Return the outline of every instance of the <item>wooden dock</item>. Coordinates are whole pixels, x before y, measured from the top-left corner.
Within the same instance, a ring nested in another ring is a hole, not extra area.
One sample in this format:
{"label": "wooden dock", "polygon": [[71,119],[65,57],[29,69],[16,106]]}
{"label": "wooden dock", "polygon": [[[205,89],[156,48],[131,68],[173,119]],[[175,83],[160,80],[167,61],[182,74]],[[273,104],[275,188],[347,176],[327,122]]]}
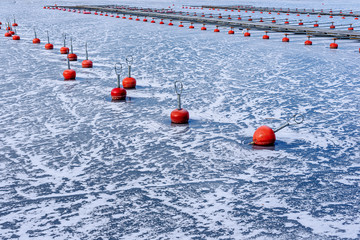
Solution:
{"label": "wooden dock", "polygon": [[319,28],[296,25],[289,25],[273,23],[238,20],[222,18],[214,18],[193,16],[187,15],[183,15],[183,13],[166,10],[129,8],[116,8],[116,6],[104,6],[82,5],[77,6],[45,6],[52,8],[56,7],[60,8],[73,9],[102,12],[117,14],[123,14],[135,16],[141,16],[151,18],[167,19],[183,21],[183,22],[202,23],[222,26],[237,27],[241,29],[254,29],[279,32],[290,32],[296,34],[306,34],[321,37],[331,37],[341,39],[360,39],[360,32],[355,31],[341,30]]}

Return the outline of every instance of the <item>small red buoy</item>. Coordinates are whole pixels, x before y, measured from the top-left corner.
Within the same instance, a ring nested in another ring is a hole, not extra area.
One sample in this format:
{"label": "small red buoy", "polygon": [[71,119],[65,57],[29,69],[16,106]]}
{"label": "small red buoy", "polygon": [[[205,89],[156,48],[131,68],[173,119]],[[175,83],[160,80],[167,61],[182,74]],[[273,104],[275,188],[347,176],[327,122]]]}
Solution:
{"label": "small red buoy", "polygon": [[303,25],[303,23],[301,19],[298,21],[301,21],[297,24],[299,25]]}
{"label": "small red buoy", "polygon": [[162,18],[159,24],[164,24],[163,20]]}
{"label": "small red buoy", "polygon": [[253,144],[258,145],[264,146],[269,145],[274,145],[275,141],[276,141],[276,137],[274,132],[270,127],[263,125],[256,129],[253,136]]}
{"label": "small red buoy", "polygon": [[348,29],[349,31],[353,31],[354,30],[354,26],[353,28],[351,23],[350,26]]}
{"label": "small red buoy", "polygon": [[38,38],[37,37],[36,31],[34,27],[34,34],[35,36],[32,42],[34,43],[32,44],[40,44],[40,39]]}
{"label": "small red buoy", "polygon": [[231,27],[231,28],[228,32],[228,34],[234,34],[236,32],[233,31],[233,27]]}
{"label": "small red buoy", "polygon": [[189,113],[186,109],[182,108],[181,107],[181,95],[183,88],[183,86],[181,82],[179,81],[177,81],[174,83],[175,87],[175,91],[177,95],[178,103],[178,108],[172,111],[170,115],[171,122],[177,124],[184,124],[188,123],[189,119]]}
{"label": "small red buoy", "polygon": [[264,22],[262,16],[259,21],[260,22]]}
{"label": "small red buoy", "polygon": [[232,19],[230,14],[229,16],[228,14],[228,18],[227,19],[231,20]]}
{"label": "small red buoy", "polygon": [[314,27],[319,27],[318,21],[315,21]]}
{"label": "small red buoy", "polygon": [[67,57],[69,61],[77,61],[77,55],[73,53],[73,51],[72,38],[70,39],[71,43],[71,47],[70,45],[71,49],[71,53],[68,54]]}
{"label": "small red buoy", "polygon": [[193,23],[191,21],[189,28],[190,29],[194,29]]}
{"label": "small red buoy", "polygon": [[184,27],[184,26],[180,20],[180,23],[178,27]]}
{"label": "small red buoy", "polygon": [[248,29],[247,28],[247,32],[244,33],[244,37],[250,37],[251,35],[248,31],[250,30]]}
{"label": "small red buoy", "polygon": [[221,19],[222,17],[220,12],[218,18]]}
{"label": "small red buoy", "polygon": [[332,14],[331,16],[330,14],[329,18],[333,18]]}
{"label": "small red buoy", "polygon": [[131,15],[130,15],[128,19],[131,20],[133,19]]}
{"label": "small red buoy", "polygon": [[310,37],[312,36],[307,36],[308,38],[309,39],[305,41],[304,44],[307,45],[312,45],[312,41],[310,41]]}
{"label": "small red buoy", "polygon": [[214,32],[219,32],[221,31],[217,28],[220,26],[216,25],[216,29],[215,27]]}
{"label": "small red buoy", "polygon": [[208,29],[204,26],[206,25],[204,23],[202,28],[201,26],[201,30],[205,31],[206,30]]}
{"label": "small red buoy", "polygon": [[285,24],[289,24],[288,18],[285,19],[287,20],[283,23]]}
{"label": "small red buoy", "polygon": [[272,23],[276,23],[275,17],[274,19],[273,17]]}
{"label": "small red buoy", "polygon": [[155,23],[155,21],[153,17],[151,23]]}
{"label": "small red buoy", "polygon": [[70,67],[70,63],[68,59],[68,69],[64,70],[63,74],[64,80],[75,80],[76,76],[76,72],[72,69]]}
{"label": "small red buoy", "polygon": [[128,56],[127,58],[126,56],[126,62],[128,66],[128,77],[127,77],[122,80],[122,84],[125,89],[132,89],[136,87],[136,79],[132,77],[131,76],[131,66],[133,62],[133,58],[132,56]]}
{"label": "small red buoy", "polygon": [[334,38],[334,40],[333,38],[334,42],[330,44],[330,49],[337,49],[338,47],[338,45],[335,41],[338,39]]}
{"label": "small red buoy", "polygon": [[265,39],[269,39],[269,35],[267,35],[268,31],[265,31],[265,36],[264,34],[262,38]]}
{"label": "small red buoy", "polygon": [[168,25],[171,26],[173,26],[172,20],[168,20],[170,21]]}
{"label": "small red buoy", "polygon": [[284,38],[282,38],[282,42],[289,42],[289,38],[287,36],[289,35],[287,34],[286,33]]}
{"label": "small red buoy", "polygon": [[134,20],[139,21],[140,21],[139,17],[137,16],[138,17]]}
{"label": "small red buoy", "polygon": [[248,21],[252,21],[251,15],[249,19],[248,20]]}
{"label": "small red buoy", "polygon": [[237,19],[240,20],[242,19],[240,14]]}
{"label": "small red buoy", "polygon": [[126,19],[126,17],[124,13],[122,19]]}
{"label": "small red buoy", "polygon": [[120,87],[120,77],[122,69],[122,65],[118,63],[116,63],[115,66],[115,72],[117,76],[117,87],[113,89],[112,88],[111,94],[112,100],[124,100],[126,99],[126,95],[127,93],[125,89]]}
{"label": "small red buoy", "polygon": [[87,42],[85,43],[86,59],[82,61],[82,68],[92,68],[93,66],[93,62],[89,60],[88,59],[88,53],[87,46]]}
{"label": "small red buoy", "polygon": [[66,34],[64,34],[63,38],[64,42],[64,46],[60,48],[60,53],[63,54],[68,54],[69,53],[69,49],[70,48],[66,47]]}
{"label": "small red buoy", "polygon": [[52,45],[49,41],[49,37],[48,32],[47,30],[47,36],[48,42],[49,43],[45,44],[45,49],[49,50],[53,49],[53,43]]}
{"label": "small red buoy", "polygon": [[143,20],[143,22],[147,22],[148,21],[146,17],[146,15]]}
{"label": "small red buoy", "polygon": [[333,21],[331,26],[330,24],[330,29],[335,29],[335,26]]}
{"label": "small red buoy", "polygon": [[14,34],[12,37],[13,40],[20,40],[20,36],[18,35],[16,35],[16,30]]}

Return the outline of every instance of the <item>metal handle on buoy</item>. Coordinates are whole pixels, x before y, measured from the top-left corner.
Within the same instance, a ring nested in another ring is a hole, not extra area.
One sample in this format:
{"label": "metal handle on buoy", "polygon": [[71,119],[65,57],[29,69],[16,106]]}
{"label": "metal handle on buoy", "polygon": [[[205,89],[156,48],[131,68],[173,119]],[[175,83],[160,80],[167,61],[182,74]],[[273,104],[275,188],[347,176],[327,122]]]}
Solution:
{"label": "metal handle on buoy", "polygon": [[292,118],[285,124],[278,128],[279,129],[274,130],[274,133],[279,131],[284,128],[290,125],[293,125],[302,123],[304,120],[304,116],[301,114],[294,114]]}
{"label": "metal handle on buoy", "polygon": [[34,26],[34,33],[36,39],[37,37],[36,31]]}
{"label": "metal handle on buoy", "polygon": [[66,34],[63,34],[64,46],[65,48],[66,46]]}
{"label": "metal handle on buoy", "polygon": [[85,42],[85,48],[86,56],[86,60],[88,60],[88,53],[87,46],[87,42]]}
{"label": "metal handle on buoy", "polygon": [[47,35],[48,43],[50,43],[49,38],[49,34],[47,30],[46,33],[47,31]]}
{"label": "metal handle on buoy", "polygon": [[73,50],[72,37],[70,38],[71,46],[71,54],[73,54]]}
{"label": "metal handle on buoy", "polygon": [[128,76],[130,79],[131,75],[131,66],[133,62],[133,57],[134,56],[130,55],[126,57],[126,62],[128,66]]}
{"label": "metal handle on buoy", "polygon": [[72,69],[70,67],[70,63],[69,58],[67,58],[68,68],[68,69]]}
{"label": "metal handle on buoy", "polygon": [[181,81],[175,81],[174,83],[175,91],[177,95],[178,104],[178,108],[176,109],[180,110],[182,109],[181,106],[181,94],[183,89],[183,85]]}
{"label": "metal handle on buoy", "polygon": [[120,63],[116,63],[114,67],[116,75],[117,75],[117,87],[120,88],[120,78],[122,70],[122,64]]}

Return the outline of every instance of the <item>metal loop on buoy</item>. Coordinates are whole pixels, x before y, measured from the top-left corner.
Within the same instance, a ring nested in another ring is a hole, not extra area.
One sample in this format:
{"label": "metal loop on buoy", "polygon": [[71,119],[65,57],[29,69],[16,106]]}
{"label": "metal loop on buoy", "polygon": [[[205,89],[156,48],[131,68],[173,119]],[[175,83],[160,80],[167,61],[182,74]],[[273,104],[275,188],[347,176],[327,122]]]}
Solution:
{"label": "metal loop on buoy", "polygon": [[128,55],[125,60],[126,60],[127,65],[130,66],[132,65],[133,61],[133,56],[132,55]]}
{"label": "metal loop on buoy", "polygon": [[298,114],[294,114],[292,118],[290,118],[290,120],[285,124],[278,128],[279,129],[274,130],[274,133],[279,131],[284,128],[290,125],[293,125],[302,123],[304,120],[304,116],[302,114],[296,113]]}

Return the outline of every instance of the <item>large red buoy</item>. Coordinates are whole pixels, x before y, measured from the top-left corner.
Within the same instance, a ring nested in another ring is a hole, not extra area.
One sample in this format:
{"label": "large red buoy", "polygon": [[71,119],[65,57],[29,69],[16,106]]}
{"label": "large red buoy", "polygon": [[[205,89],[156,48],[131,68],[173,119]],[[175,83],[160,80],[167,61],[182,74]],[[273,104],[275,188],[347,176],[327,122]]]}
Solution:
{"label": "large red buoy", "polygon": [[172,111],[170,115],[171,122],[173,123],[180,124],[184,124],[188,123],[189,119],[189,113],[186,109],[182,108],[181,107],[181,95],[183,88],[183,86],[181,82],[179,81],[177,81],[174,83],[175,87],[175,91],[177,95],[178,103],[178,108]]}
{"label": "large red buoy", "polygon": [[202,28],[201,26],[201,30],[205,31],[206,30],[208,29],[204,26],[206,25],[204,23]]}
{"label": "large red buoy", "polygon": [[128,77],[127,77],[122,80],[122,84],[125,89],[132,89],[136,87],[136,79],[132,77],[131,76],[131,66],[133,62],[133,58],[132,56],[128,56],[127,58],[126,56],[126,62],[128,66]]}
{"label": "large red buoy", "polygon": [[181,23],[184,23],[180,21],[180,23],[178,27],[183,27],[185,26]]}
{"label": "large red buoy", "polygon": [[304,44],[307,45],[312,45],[312,41],[310,41],[311,36],[307,36],[308,38],[309,39],[305,41]]}
{"label": "large red buoy", "polygon": [[85,43],[86,59],[82,61],[82,68],[92,68],[93,66],[93,62],[89,60],[88,59],[88,53],[87,46],[87,42]]}
{"label": "large red buoy", "polygon": [[275,141],[276,141],[276,137],[274,132],[270,127],[263,125],[256,129],[253,136],[253,141],[252,143],[256,145],[260,145],[264,146],[269,145],[274,145]]}
{"label": "large red buoy", "polygon": [[72,69],[70,68],[70,64],[69,59],[67,60],[68,64],[68,69],[66,69],[63,73],[64,80],[75,80],[76,76],[76,72]]}
{"label": "large red buoy", "polygon": [[53,43],[52,45],[49,41],[49,35],[47,30],[47,36],[48,42],[49,43],[45,44],[45,49],[50,50],[54,49],[53,48]]}
{"label": "large red buoy", "polygon": [[194,29],[193,23],[191,21],[189,28],[190,29]]}
{"label": "large red buoy", "polygon": [[251,144],[265,146],[274,145],[276,138],[275,133],[284,128],[290,125],[301,124],[304,120],[304,118],[302,114],[295,114],[288,122],[277,129],[275,131],[269,127],[264,125],[256,129],[253,136],[253,142],[249,143]]}
{"label": "large red buoy", "polygon": [[286,33],[284,38],[282,38],[282,42],[289,42],[289,38],[287,36],[289,35],[287,34]]}
{"label": "large red buoy", "polygon": [[215,27],[214,32],[219,32],[221,31],[217,28],[220,26],[216,25],[216,29]]}
{"label": "large red buoy", "polygon": [[13,22],[12,26],[15,27],[19,25],[17,24],[15,18],[14,17],[14,24]]}
{"label": "large red buoy", "polygon": [[8,31],[6,32],[5,32],[4,36],[7,37],[11,37],[13,35]]}
{"label": "large red buoy", "polygon": [[32,42],[34,43],[32,44],[40,44],[40,39],[38,38],[37,37],[36,31],[34,27],[34,34],[35,36]]}
{"label": "large red buoy", "polygon": [[73,53],[73,49],[72,38],[70,38],[71,44],[70,48],[71,46],[71,53],[68,54],[67,57],[69,61],[77,61],[77,55]]}
{"label": "large red buoy", "polygon": [[249,33],[249,29],[246,30],[248,31],[244,33],[244,37],[250,37],[252,35]]}
{"label": "large red buoy", "polygon": [[234,34],[236,32],[233,31],[233,27],[231,27],[231,28],[228,32],[228,34]]}
{"label": "large red buoy", "polygon": [[332,39],[334,40],[334,42],[330,44],[330,49],[337,49],[338,48],[338,44],[336,42],[337,39],[336,38]]}
{"label": "large red buoy", "polygon": [[127,93],[125,89],[120,87],[120,77],[122,69],[122,65],[120,63],[116,63],[115,66],[115,72],[117,76],[117,87],[113,89],[112,88],[111,94],[112,100],[124,100],[126,99],[126,95]]}
{"label": "large red buoy", "polygon": [[265,31],[265,36],[264,34],[262,38],[265,39],[269,39],[269,35],[267,35],[268,31]]}
{"label": "large red buoy", "polygon": [[69,49],[70,48],[66,47],[66,34],[63,35],[63,40],[64,44],[63,47],[60,48],[60,53],[63,54],[68,54],[69,53]]}

